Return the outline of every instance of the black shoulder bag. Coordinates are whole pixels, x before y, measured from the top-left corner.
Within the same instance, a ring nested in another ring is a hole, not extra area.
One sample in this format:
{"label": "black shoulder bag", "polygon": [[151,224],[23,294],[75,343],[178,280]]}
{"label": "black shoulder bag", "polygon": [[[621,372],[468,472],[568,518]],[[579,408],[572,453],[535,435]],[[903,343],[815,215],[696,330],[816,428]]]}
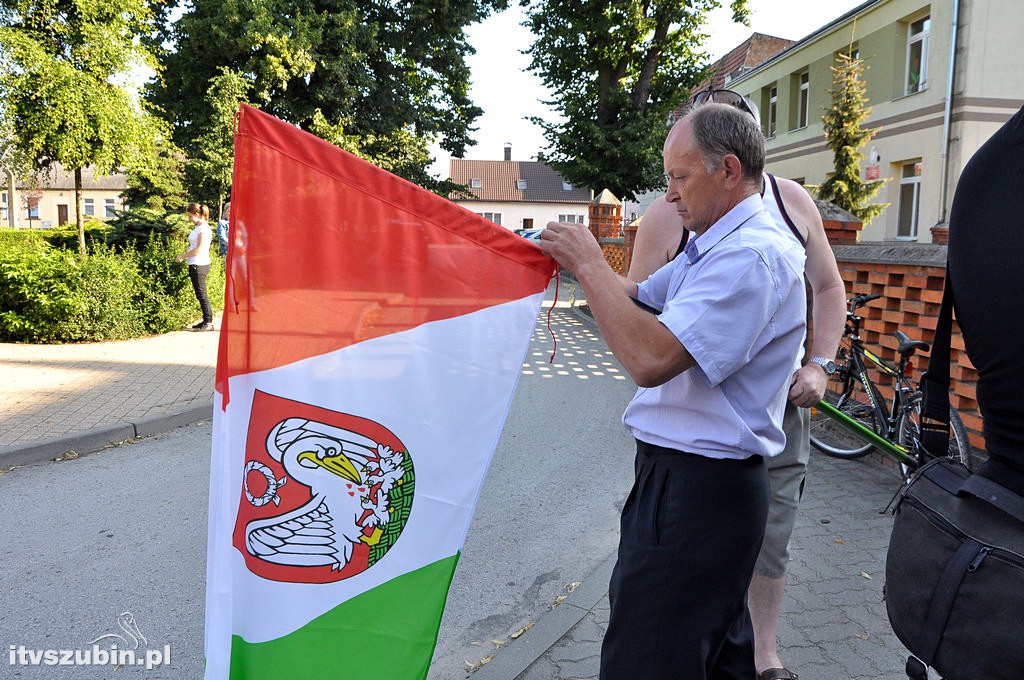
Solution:
{"label": "black shoulder bag", "polygon": [[[907,659],[907,676],[919,680],[928,678],[927,667],[933,668],[947,680],[1024,680],[1024,499],[988,478],[972,474],[966,467],[941,455],[918,470],[898,499],[886,563],[885,599],[888,618],[896,635],[913,655]],[[949,400],[949,355],[953,300],[951,282],[947,279],[928,369],[923,378],[922,438],[927,451],[946,452],[948,444]]]}

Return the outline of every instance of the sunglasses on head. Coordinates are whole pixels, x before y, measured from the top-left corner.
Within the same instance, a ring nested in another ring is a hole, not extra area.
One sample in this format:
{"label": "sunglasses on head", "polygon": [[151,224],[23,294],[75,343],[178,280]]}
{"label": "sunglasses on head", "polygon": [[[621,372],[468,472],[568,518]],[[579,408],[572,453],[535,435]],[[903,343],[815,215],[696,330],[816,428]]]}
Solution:
{"label": "sunglasses on head", "polygon": [[693,109],[708,103],[719,103],[729,105],[756,117],[743,96],[733,90],[708,88],[693,95],[688,103],[688,108]]}

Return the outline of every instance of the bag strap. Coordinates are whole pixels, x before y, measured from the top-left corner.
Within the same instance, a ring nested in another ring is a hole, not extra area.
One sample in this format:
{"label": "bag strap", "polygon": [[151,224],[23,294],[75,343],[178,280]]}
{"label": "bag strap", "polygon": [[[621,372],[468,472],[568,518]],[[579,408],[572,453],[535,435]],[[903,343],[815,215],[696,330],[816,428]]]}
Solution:
{"label": "bag strap", "polygon": [[944,458],[931,461],[921,468],[919,476],[923,476],[948,493],[954,495],[969,495],[989,504],[1024,523],[1024,498],[989,478],[970,473],[960,464],[951,462]]}
{"label": "bag strap", "polygon": [[949,278],[947,265],[947,274],[927,371],[923,375],[921,381],[922,396],[921,439],[923,447],[937,457],[945,457],[949,444],[949,421],[950,351],[954,298],[952,284]]}
{"label": "bag strap", "polygon": [[936,585],[935,590],[926,612],[923,629],[924,636],[918,657],[929,666],[933,666],[953,604],[963,578],[972,562],[984,547],[980,542],[968,537],[960,546],[947,563]]}
{"label": "bag strap", "polygon": [[964,481],[960,489],[961,493],[965,493],[976,497],[1003,511],[1018,520],[1024,523],[1024,499],[1012,491],[993,481],[977,474],[973,474]]}

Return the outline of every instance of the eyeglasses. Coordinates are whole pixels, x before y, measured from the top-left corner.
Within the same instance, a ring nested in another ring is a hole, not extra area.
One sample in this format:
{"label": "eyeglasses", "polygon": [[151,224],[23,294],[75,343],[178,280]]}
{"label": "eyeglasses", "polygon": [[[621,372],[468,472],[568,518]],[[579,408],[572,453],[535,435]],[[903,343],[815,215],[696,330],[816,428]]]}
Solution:
{"label": "eyeglasses", "polygon": [[708,88],[693,95],[688,102],[687,109],[691,110],[708,103],[720,103],[732,106],[757,118],[743,96],[733,90]]}

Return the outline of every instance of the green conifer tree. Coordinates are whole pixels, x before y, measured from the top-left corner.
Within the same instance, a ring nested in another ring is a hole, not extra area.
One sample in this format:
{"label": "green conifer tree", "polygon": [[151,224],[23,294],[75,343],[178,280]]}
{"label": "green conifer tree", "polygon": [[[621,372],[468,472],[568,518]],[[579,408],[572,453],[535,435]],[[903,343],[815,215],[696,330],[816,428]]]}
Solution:
{"label": "green conifer tree", "polygon": [[837,58],[837,65],[832,67],[834,88],[829,91],[832,96],[832,104],[823,117],[824,131],[827,146],[833,151],[835,172],[818,187],[816,192],[819,199],[829,201],[858,217],[865,226],[888,207],[888,203],[869,203],[888,179],[866,181],[861,179],[860,166],[864,157],[860,150],[881,128],[864,128],[863,124],[870,114],[871,108],[867,106],[866,87],[863,77],[864,65],[862,59],[841,53]]}

